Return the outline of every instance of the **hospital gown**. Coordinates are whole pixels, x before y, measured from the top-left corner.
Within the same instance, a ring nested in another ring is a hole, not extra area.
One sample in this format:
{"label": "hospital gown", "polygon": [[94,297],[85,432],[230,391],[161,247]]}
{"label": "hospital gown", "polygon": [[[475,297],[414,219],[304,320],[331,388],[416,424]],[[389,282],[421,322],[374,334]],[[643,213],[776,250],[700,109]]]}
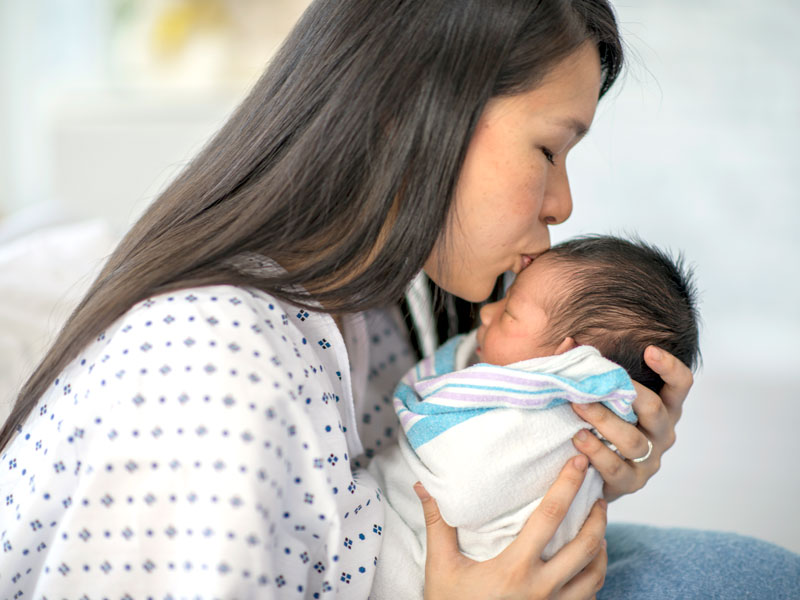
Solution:
{"label": "hospital gown", "polygon": [[332,319],[324,313],[294,307],[259,291],[220,286],[182,290],[139,302],[86,348],[54,381],[0,457],[0,598],[367,598],[381,547],[385,508],[373,477],[363,469],[371,454],[396,440],[396,417],[391,406],[392,388],[414,361],[398,313],[375,310],[345,318],[346,345]]}

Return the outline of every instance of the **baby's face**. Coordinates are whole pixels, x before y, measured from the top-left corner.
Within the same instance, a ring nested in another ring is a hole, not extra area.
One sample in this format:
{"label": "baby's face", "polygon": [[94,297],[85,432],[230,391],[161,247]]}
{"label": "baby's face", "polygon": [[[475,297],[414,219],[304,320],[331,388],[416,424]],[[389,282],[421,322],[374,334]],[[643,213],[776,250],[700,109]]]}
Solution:
{"label": "baby's face", "polygon": [[555,297],[560,287],[559,278],[555,276],[557,269],[552,262],[540,257],[521,272],[501,300],[485,305],[480,312],[481,324],[477,331],[477,356],[481,362],[502,366],[528,359],[554,354],[559,344],[548,341],[548,320],[545,310],[547,299]]}

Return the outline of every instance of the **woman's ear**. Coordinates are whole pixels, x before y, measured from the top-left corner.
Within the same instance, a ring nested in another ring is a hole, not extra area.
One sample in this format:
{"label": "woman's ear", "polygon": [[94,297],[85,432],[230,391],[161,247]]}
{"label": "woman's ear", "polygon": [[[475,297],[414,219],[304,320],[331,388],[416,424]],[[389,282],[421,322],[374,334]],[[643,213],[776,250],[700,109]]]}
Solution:
{"label": "woman's ear", "polygon": [[560,344],[555,351],[554,354],[561,354],[566,352],[572,349],[577,347],[578,345],[572,337],[566,337]]}

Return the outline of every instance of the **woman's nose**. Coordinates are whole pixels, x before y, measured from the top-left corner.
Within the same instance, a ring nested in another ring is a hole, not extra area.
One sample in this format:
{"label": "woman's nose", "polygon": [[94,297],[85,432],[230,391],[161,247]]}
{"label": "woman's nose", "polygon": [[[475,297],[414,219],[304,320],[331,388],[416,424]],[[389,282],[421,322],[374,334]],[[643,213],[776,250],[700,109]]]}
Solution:
{"label": "woman's nose", "polygon": [[568,219],[571,214],[573,205],[566,167],[562,166],[558,171],[552,175],[548,181],[541,213],[542,221],[547,225],[554,225],[562,223]]}

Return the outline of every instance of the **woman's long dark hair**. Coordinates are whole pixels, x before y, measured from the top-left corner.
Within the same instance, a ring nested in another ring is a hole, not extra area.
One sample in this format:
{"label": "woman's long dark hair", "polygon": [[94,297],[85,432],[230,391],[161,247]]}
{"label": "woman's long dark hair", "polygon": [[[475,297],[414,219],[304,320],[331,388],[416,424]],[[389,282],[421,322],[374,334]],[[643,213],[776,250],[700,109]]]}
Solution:
{"label": "woman's long dark hair", "polygon": [[[622,65],[622,52],[614,15],[606,0],[317,0],[307,9],[260,80],[224,126],[160,196],[122,240],[36,370],[26,382],[0,436],[2,449],[55,377],[96,337],[140,299],[181,288],[223,284],[250,286],[303,306],[311,300],[296,288],[298,284],[311,292],[311,298],[333,313],[356,311],[396,302],[425,261],[444,228],[465,153],[485,103],[493,96],[514,94],[534,87],[551,68],[589,39],[598,46],[603,74],[602,96],[613,83]],[[257,252],[287,266],[289,273],[262,275],[243,273],[230,266],[231,259],[244,252]]]}

